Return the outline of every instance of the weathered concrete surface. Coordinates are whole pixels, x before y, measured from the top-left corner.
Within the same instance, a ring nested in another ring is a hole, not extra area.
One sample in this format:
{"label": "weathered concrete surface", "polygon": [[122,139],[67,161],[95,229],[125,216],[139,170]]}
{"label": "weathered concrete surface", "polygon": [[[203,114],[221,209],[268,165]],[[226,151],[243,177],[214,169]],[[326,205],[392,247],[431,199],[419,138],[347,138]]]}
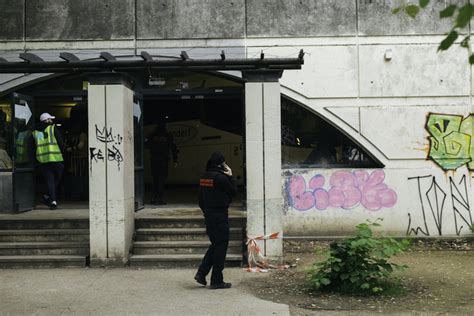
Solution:
{"label": "weathered concrete surface", "polygon": [[0,0],[0,40],[20,40],[23,38],[23,34],[24,26],[23,20],[24,0]]}
{"label": "weathered concrete surface", "polygon": [[[359,47],[360,91],[360,97],[428,96],[457,96],[470,94],[470,71],[467,60],[468,56],[467,50],[458,46],[454,46],[448,51],[437,53],[437,44],[429,45],[364,45]],[[391,51],[392,58],[388,61],[385,57],[386,51]]]}
{"label": "weathered concrete surface", "polygon": [[429,135],[426,129],[427,117],[429,113],[442,113],[465,116],[470,112],[470,105],[466,104],[464,106],[458,105],[436,106],[425,105],[415,106],[400,106],[392,107],[386,106],[360,107],[360,128],[361,134],[371,141],[376,146],[390,159],[426,159],[430,146]]}
{"label": "weathered concrete surface", "polygon": [[[295,70],[285,71],[280,82],[282,85],[300,93],[309,98],[348,97],[356,97],[358,94],[358,78],[357,49],[355,45],[333,46],[305,46],[304,65],[301,70]],[[267,56],[274,58],[296,57],[300,48],[281,46],[279,47],[249,47],[247,57],[250,58],[258,58],[262,49]]]}
{"label": "weathered concrete surface", "polygon": [[298,37],[313,36],[323,36],[354,35],[356,32],[356,5],[355,1],[314,0],[247,0],[247,36],[277,37],[294,36]]}
{"label": "weathered concrete surface", "polygon": [[37,1],[26,1],[26,38],[29,40],[67,40],[100,39],[104,40],[113,39],[125,39],[134,37],[134,0],[105,0],[101,1],[89,0],[83,0],[79,1],[71,0],[35,0]]}
{"label": "weathered concrete surface", "polygon": [[289,315],[289,309],[287,305],[273,303],[256,298],[241,283],[245,280],[258,278],[257,275],[244,272],[240,267],[224,270],[225,280],[233,283],[233,288],[224,290],[210,290],[198,285],[193,278],[195,270],[186,269],[176,270],[93,269],[69,270],[65,269],[43,270],[0,270],[0,306],[2,306],[2,314],[11,315],[27,314],[44,315],[74,314],[123,315],[133,314],[162,315]]}
{"label": "weathered concrete surface", "polygon": [[244,36],[245,26],[245,4],[244,0],[183,0],[179,1],[171,0],[164,0],[160,1],[150,0],[137,1],[137,37],[146,39],[153,38],[159,39],[196,38],[240,38]]}
{"label": "weathered concrete surface", "polygon": [[427,8],[421,11],[415,20],[402,12],[395,15],[391,13],[392,9],[398,7],[402,1],[392,0],[359,0],[358,7],[358,20],[359,26],[358,30],[360,35],[426,35],[443,34],[449,31],[452,23],[450,19],[439,19],[439,12],[452,3],[459,4],[466,3],[466,0],[452,0],[448,1],[432,0]]}
{"label": "weathered concrete surface", "polygon": [[[461,201],[471,201],[473,189],[468,168],[462,167],[455,172],[444,172],[431,161],[427,161],[424,168],[416,168],[408,164],[405,168],[363,169],[283,169],[282,194],[285,200],[286,213],[283,219],[285,236],[342,236],[352,234],[357,224],[383,217],[382,226],[376,229],[390,236],[448,237],[467,236],[471,233],[468,228],[472,223],[472,210]],[[322,190],[328,192],[329,204],[323,202]],[[294,179],[302,176],[305,181],[298,183]]]}

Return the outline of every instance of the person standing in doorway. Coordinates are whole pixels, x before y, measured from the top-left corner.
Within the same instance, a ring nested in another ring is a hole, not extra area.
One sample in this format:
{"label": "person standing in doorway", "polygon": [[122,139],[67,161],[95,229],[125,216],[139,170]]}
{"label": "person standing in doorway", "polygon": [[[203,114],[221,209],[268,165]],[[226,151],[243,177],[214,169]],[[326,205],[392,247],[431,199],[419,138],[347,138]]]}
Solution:
{"label": "person standing in doorway", "polygon": [[33,133],[36,146],[36,157],[39,163],[47,185],[48,193],[43,195],[42,202],[49,206],[52,211],[58,207],[57,199],[57,191],[59,183],[61,179],[64,168],[62,151],[64,147],[63,139],[60,132],[57,127],[52,121],[56,118],[48,113],[43,113],[40,117],[40,123]]}
{"label": "person standing in doorway", "polygon": [[211,156],[207,163],[206,170],[200,179],[199,192],[199,205],[204,214],[206,226],[206,232],[211,243],[194,278],[200,285],[207,285],[206,277],[212,267],[210,289],[225,289],[231,287],[231,283],[224,282],[222,273],[224,266],[229,240],[229,229],[228,208],[233,198],[237,192],[237,187],[236,182],[233,177],[231,168],[225,162],[225,158],[220,152],[214,152]]}
{"label": "person standing in doorway", "polygon": [[168,165],[171,154],[175,168],[178,164],[178,151],[172,135],[167,132],[165,119],[161,119],[150,138],[147,140],[147,144],[150,150],[150,159],[153,182],[151,204],[163,205],[167,203],[163,199],[166,180],[168,176]]}

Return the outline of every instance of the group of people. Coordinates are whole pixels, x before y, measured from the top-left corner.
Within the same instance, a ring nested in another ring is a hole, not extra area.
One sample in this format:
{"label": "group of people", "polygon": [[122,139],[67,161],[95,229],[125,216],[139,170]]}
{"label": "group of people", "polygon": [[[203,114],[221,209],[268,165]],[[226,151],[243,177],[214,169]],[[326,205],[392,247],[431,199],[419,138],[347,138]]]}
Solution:
{"label": "group of people", "polygon": [[[202,261],[194,278],[201,285],[207,285],[206,276],[212,271],[210,282],[210,289],[226,289],[231,287],[231,283],[224,282],[223,271],[229,240],[229,224],[228,209],[233,197],[237,194],[237,186],[230,167],[226,163],[225,158],[220,152],[214,152],[208,160],[205,171],[199,180],[199,205],[204,214],[207,234],[211,243]],[[67,146],[54,122],[55,117],[46,112],[40,115],[40,123],[33,132],[33,136],[36,146],[36,158],[40,164],[42,172],[46,181],[48,193],[43,195],[42,201],[52,209],[57,209],[57,189],[63,173],[64,167],[63,153],[83,147],[85,140],[80,135],[73,146]],[[172,155],[173,161],[177,165],[177,148],[171,136],[167,132],[164,124],[160,124],[148,141],[151,157],[152,174],[154,179],[152,203],[165,204],[162,198],[168,169],[169,155]]]}

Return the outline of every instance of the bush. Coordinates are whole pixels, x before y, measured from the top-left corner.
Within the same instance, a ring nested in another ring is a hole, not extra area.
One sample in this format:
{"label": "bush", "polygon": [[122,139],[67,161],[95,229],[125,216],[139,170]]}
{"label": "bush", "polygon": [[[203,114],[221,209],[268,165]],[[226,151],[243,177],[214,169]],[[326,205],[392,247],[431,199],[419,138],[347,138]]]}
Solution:
{"label": "bush", "polygon": [[371,228],[379,225],[378,221],[363,223],[356,226],[356,236],[339,241],[334,242],[330,244],[329,255],[327,259],[323,261],[314,263],[309,273],[309,287],[314,290],[318,290],[322,291],[329,290],[351,293],[370,294],[379,293],[388,289],[389,285],[388,278],[395,269],[402,270],[408,267],[404,265],[399,265],[389,262],[389,258],[396,254],[405,250],[409,244],[408,240],[397,241],[392,238],[382,238],[374,236]]}

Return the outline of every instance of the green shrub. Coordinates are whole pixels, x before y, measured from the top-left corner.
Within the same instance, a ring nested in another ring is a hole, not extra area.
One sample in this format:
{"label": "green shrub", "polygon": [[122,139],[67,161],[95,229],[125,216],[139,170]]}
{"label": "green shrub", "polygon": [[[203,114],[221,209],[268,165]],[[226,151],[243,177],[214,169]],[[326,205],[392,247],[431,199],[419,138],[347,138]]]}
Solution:
{"label": "green shrub", "polygon": [[371,227],[380,226],[379,219],[374,222],[363,223],[356,226],[357,234],[353,237],[331,243],[328,258],[323,261],[314,263],[309,273],[309,287],[314,290],[318,290],[323,291],[327,290],[351,293],[370,294],[382,292],[388,289],[389,285],[388,278],[394,269],[404,270],[408,266],[395,264],[388,261],[390,257],[405,250],[409,244],[408,240],[397,241],[392,238],[382,238],[374,236]]}

